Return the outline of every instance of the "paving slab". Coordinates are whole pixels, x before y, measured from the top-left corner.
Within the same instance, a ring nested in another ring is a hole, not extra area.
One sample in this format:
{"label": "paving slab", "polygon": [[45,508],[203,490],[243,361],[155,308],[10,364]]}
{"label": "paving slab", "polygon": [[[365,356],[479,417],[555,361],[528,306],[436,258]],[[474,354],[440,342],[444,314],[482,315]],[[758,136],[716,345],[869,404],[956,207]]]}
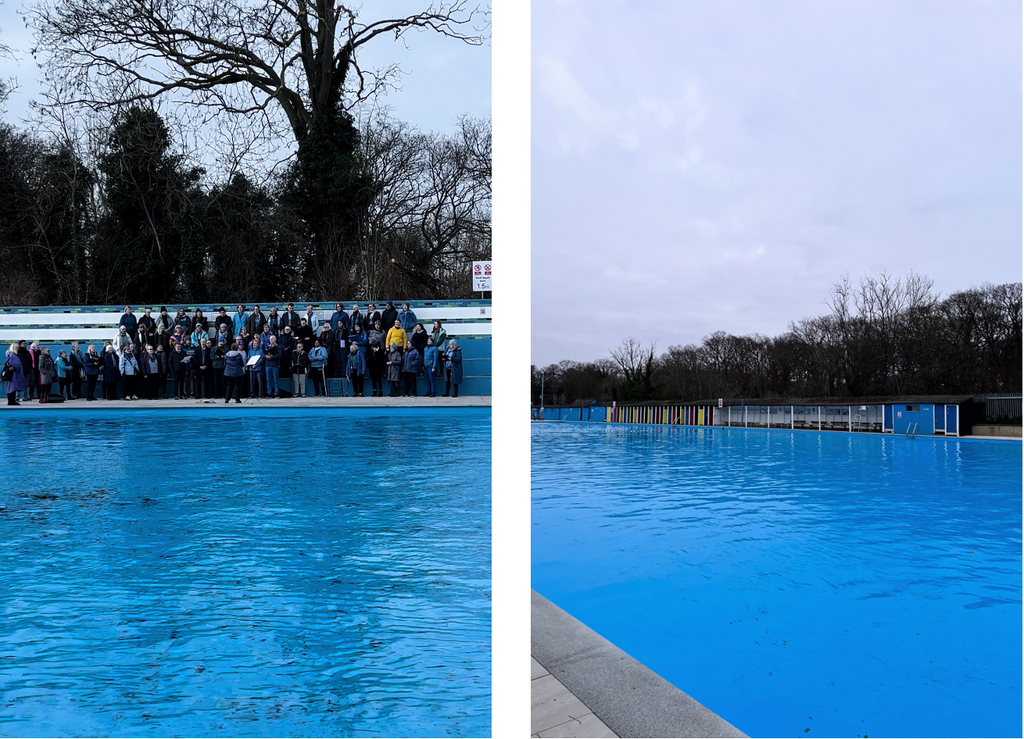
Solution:
{"label": "paving slab", "polygon": [[542,666],[613,732],[619,737],[746,737],[744,733],[714,713],[536,592],[531,590],[531,654]]}

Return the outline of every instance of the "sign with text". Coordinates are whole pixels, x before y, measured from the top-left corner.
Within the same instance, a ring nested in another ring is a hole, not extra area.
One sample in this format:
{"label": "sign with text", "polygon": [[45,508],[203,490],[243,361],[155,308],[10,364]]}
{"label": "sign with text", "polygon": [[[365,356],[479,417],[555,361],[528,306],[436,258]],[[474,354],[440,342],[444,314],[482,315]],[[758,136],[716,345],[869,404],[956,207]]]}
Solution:
{"label": "sign with text", "polygon": [[474,261],[472,264],[473,278],[473,290],[481,292],[486,291],[491,291],[492,264],[491,261]]}

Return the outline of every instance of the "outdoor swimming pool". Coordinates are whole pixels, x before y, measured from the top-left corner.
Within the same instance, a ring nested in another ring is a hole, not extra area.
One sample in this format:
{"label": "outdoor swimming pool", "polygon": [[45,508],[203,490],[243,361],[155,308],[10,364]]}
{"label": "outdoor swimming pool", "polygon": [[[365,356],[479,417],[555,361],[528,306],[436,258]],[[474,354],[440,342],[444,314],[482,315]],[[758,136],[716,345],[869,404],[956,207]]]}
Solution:
{"label": "outdoor swimming pool", "polygon": [[1021,736],[1021,443],[803,432],[536,424],[532,428],[532,574],[533,588],[750,736]]}
{"label": "outdoor swimming pool", "polygon": [[7,416],[0,425],[0,460],[5,478],[0,497],[0,544],[6,571],[1,579],[0,733],[9,736],[478,736],[490,734],[490,409],[292,410],[248,407],[232,413],[222,408],[179,411],[45,411]]}

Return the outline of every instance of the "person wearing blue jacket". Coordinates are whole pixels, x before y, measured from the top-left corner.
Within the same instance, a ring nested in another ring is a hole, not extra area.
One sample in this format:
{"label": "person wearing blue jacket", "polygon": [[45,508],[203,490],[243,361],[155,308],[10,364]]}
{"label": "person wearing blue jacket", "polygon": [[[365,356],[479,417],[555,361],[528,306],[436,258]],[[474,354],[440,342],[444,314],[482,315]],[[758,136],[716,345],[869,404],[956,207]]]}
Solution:
{"label": "person wearing blue jacket", "polygon": [[100,369],[103,365],[103,358],[97,353],[95,345],[90,344],[84,357],[84,368],[86,376],[87,385],[86,396],[87,401],[96,401],[95,391]]}
{"label": "person wearing blue jacket", "polygon": [[398,318],[401,326],[406,332],[408,334],[412,332],[418,321],[415,313],[409,309],[409,303],[402,303],[402,309],[398,314]]}
{"label": "person wearing blue jacket", "polygon": [[402,396],[416,397],[416,378],[420,369],[420,355],[411,342],[407,342],[405,351],[402,361],[402,374],[404,381],[404,387]]}
{"label": "person wearing blue jacket", "polygon": [[433,337],[428,336],[423,354],[423,360],[424,374],[426,381],[426,393],[427,397],[436,397],[436,385],[435,380],[437,367],[439,359],[439,353],[437,348],[433,343]]}
{"label": "person wearing blue jacket", "polygon": [[265,357],[259,337],[257,336],[252,339],[248,354],[248,361],[251,362],[254,356],[259,357],[255,364],[247,364],[246,368],[249,373],[249,395],[252,399],[266,396]]}
{"label": "person wearing blue jacket", "polygon": [[356,343],[351,343],[349,347],[349,353],[347,356],[346,373],[352,385],[354,397],[364,397],[364,383],[366,372],[366,363],[364,354],[360,352]]}
{"label": "person wearing blue jacket", "polygon": [[124,313],[121,317],[119,322],[119,326],[124,326],[128,335],[131,336],[133,343],[137,340],[137,331],[138,323],[137,318],[134,314],[131,306],[125,306]]}
{"label": "person wearing blue jacket", "polygon": [[321,341],[318,339],[314,341],[314,348],[310,351],[309,356],[310,367],[309,376],[313,384],[315,397],[326,395],[325,390],[324,371],[328,358],[327,350],[322,346]]}
{"label": "person wearing blue jacket", "polygon": [[120,378],[119,367],[119,358],[114,349],[113,345],[107,345],[104,356],[103,375],[104,373],[103,386],[104,398],[109,401],[118,399],[117,383]]}

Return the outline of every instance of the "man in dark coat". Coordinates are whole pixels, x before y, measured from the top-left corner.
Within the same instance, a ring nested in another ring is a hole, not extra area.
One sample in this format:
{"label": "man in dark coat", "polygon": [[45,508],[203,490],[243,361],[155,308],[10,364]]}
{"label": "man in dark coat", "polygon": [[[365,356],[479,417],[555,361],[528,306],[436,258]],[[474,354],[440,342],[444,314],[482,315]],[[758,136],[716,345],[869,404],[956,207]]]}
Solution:
{"label": "man in dark coat", "polygon": [[[287,306],[287,311],[282,315],[281,324],[282,331],[285,325],[291,327],[293,334],[297,331],[300,325],[300,315],[294,311],[294,304],[290,302]],[[310,344],[306,346],[312,346]]]}
{"label": "man in dark coat", "polygon": [[266,316],[262,312],[259,305],[254,305],[253,311],[248,317],[246,327],[250,336],[257,336],[262,333],[267,321]]}
{"label": "man in dark coat", "polygon": [[381,325],[389,329],[393,326],[398,317],[398,311],[395,309],[392,301],[387,301],[385,310],[381,314]]}

